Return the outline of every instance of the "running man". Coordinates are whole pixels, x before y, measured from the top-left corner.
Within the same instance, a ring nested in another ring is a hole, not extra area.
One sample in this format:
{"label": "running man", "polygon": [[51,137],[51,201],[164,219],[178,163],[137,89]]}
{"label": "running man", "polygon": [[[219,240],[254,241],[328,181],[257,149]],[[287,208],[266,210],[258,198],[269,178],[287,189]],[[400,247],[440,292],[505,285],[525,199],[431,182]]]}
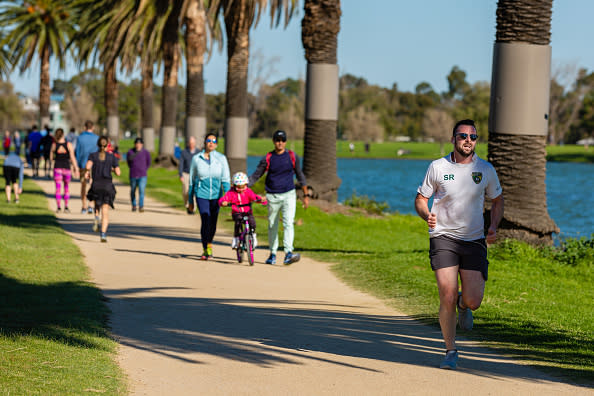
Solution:
{"label": "running man", "polygon": [[87,206],[87,198],[86,191],[89,178],[85,176],[88,171],[86,163],[90,154],[98,151],[97,143],[99,138],[94,132],[94,125],[92,121],[88,120],[85,123],[85,131],[81,133],[77,140],[75,151],[76,159],[80,170],[81,192],[82,209],[80,213],[93,213],[93,209]]}
{"label": "running man", "polygon": [[[458,322],[461,329],[468,331],[473,327],[472,311],[478,309],[483,299],[485,285],[488,275],[487,244],[495,242],[497,234],[496,230],[503,216],[504,206],[502,191],[496,172],[492,165],[475,154],[475,148],[478,137],[474,121],[466,119],[457,122],[453,129],[452,143],[454,150],[445,157],[434,161],[430,164],[422,184],[418,188],[415,203],[415,208],[420,217],[426,221],[429,227],[430,247],[429,255],[432,269],[435,273],[440,299],[439,320],[446,347],[446,355],[439,368],[452,369],[457,368],[458,354],[455,341],[456,331],[456,307],[458,311]],[[489,230],[485,241],[483,213],[485,196],[492,200]],[[435,196],[431,211],[427,208],[430,196]],[[460,277],[461,291],[459,293],[458,273]]]}

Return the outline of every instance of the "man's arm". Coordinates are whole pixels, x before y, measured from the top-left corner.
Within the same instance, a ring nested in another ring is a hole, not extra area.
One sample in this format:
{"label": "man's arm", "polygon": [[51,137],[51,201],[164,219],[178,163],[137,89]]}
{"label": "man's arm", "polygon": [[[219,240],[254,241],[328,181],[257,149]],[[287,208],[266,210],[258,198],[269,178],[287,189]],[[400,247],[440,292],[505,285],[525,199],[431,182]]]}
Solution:
{"label": "man's arm", "polygon": [[435,228],[436,224],[436,215],[430,212],[428,205],[429,198],[425,197],[421,194],[417,193],[415,200],[415,209],[418,214],[422,219],[426,221],[430,229]]}
{"label": "man's arm", "polygon": [[492,200],[492,203],[490,217],[490,224],[486,238],[487,243],[491,243],[495,242],[497,235],[496,231],[499,224],[503,217],[504,209],[504,201],[503,194],[501,194]]}
{"label": "man's arm", "polygon": [[249,176],[249,180],[248,187],[252,187],[262,176],[264,173],[266,169],[266,157],[263,157],[260,161],[258,165],[256,170]]}

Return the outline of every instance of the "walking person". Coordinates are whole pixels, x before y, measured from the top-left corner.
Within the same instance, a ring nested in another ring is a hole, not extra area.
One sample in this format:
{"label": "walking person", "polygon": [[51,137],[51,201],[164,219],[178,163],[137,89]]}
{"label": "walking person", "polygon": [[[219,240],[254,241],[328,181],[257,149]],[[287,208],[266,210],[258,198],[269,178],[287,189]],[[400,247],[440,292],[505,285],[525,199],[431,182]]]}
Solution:
{"label": "walking person", "polygon": [[73,149],[76,149],[76,145],[78,137],[78,136],[74,127],[71,127],[66,137],[66,141],[72,144]]}
{"label": "walking person", "polygon": [[6,130],[4,134],[3,145],[4,155],[7,156],[9,154],[12,141],[10,134],[10,131]]}
{"label": "walking person", "polygon": [[92,183],[87,195],[88,201],[95,201],[95,218],[93,228],[94,232],[100,231],[100,238],[101,242],[107,242],[106,234],[109,223],[109,207],[114,208],[114,203],[116,192],[112,179],[112,172],[119,176],[121,173],[118,160],[113,154],[106,151],[108,139],[105,135],[98,138],[97,145],[99,150],[90,154],[86,163],[86,167],[87,171],[85,175],[86,179],[92,179]]}
{"label": "walking person", "polygon": [[[144,212],[144,204],[145,190],[147,183],[147,172],[151,163],[151,155],[144,147],[144,143],[142,138],[139,137],[135,139],[133,148],[128,151],[127,156],[127,162],[129,167],[130,177],[130,188],[132,211],[134,212],[138,209],[139,212]],[[137,188],[139,193],[138,202],[138,206],[137,208],[136,193]]]}
{"label": "walking person", "polygon": [[13,139],[13,143],[15,147],[15,153],[20,156],[21,154],[22,140],[20,134],[20,133],[17,129],[14,133]]}
{"label": "walking person", "polygon": [[182,194],[187,213],[192,215],[194,211],[190,211],[189,190],[189,175],[191,163],[194,156],[199,152],[196,146],[196,140],[194,136],[190,136],[187,141],[186,147],[181,153],[179,163],[179,177],[182,184]]}
{"label": "walking person", "polygon": [[[446,355],[439,368],[453,369],[457,367],[458,353],[455,341],[456,331],[456,308],[458,312],[458,323],[461,329],[468,331],[473,327],[473,311],[479,308],[483,300],[485,284],[488,276],[487,243],[493,243],[497,236],[497,228],[503,216],[504,202],[502,191],[496,172],[490,163],[479,158],[475,153],[476,142],[478,137],[474,121],[466,119],[457,122],[453,129],[452,143],[453,151],[446,156],[431,163],[423,181],[416,192],[415,207],[418,215],[426,221],[429,227],[430,243],[429,257],[436,279],[440,297],[439,321],[446,348]],[[490,225],[485,239],[483,212],[485,196],[491,200]],[[428,209],[428,200],[434,195],[432,209]],[[458,275],[460,279],[461,292],[459,292]]]}
{"label": "walking person", "polygon": [[39,173],[39,163],[41,155],[41,141],[42,137],[41,133],[37,129],[37,125],[33,125],[32,130],[28,135],[28,147],[31,164],[33,178],[38,177]]}
{"label": "walking person", "polygon": [[80,177],[81,185],[81,194],[82,208],[81,213],[93,213],[93,209],[87,206],[87,184],[89,180],[87,176],[87,170],[86,163],[90,154],[97,151],[98,136],[94,134],[94,125],[92,121],[88,120],[85,123],[85,131],[82,132],[78,138],[75,150],[75,154],[78,167],[81,171]]}
{"label": "walking person", "polygon": [[54,138],[51,133],[50,127],[46,125],[44,129],[45,133],[41,140],[41,145],[42,149],[41,149],[44,161],[44,177],[50,179],[52,170],[52,162],[50,158],[52,149],[54,142]]}
{"label": "walking person", "polygon": [[190,198],[190,204],[189,208],[193,213],[193,203],[195,197],[201,219],[201,237],[203,248],[203,253],[200,259],[207,260],[213,257],[212,244],[216,230],[217,221],[219,212],[218,199],[224,195],[230,188],[230,171],[226,156],[216,151],[218,140],[217,134],[209,133],[205,136],[204,149],[192,158],[189,177],[190,181],[189,190]]}
{"label": "walking person", "polygon": [[277,130],[273,135],[274,150],[262,158],[253,174],[249,177],[250,187],[258,181],[266,171],[265,187],[268,203],[268,235],[270,250],[270,255],[266,261],[267,264],[276,264],[276,254],[278,247],[278,234],[279,216],[282,216],[284,232],[283,239],[283,247],[285,254],[283,262],[286,266],[300,260],[300,255],[294,252],[294,223],[297,195],[295,189],[294,177],[296,177],[304,193],[303,204],[306,209],[309,204],[308,192],[305,177],[301,169],[298,156],[293,152],[286,149],[287,137],[285,131]]}
{"label": "walking person", "polygon": [[[66,141],[63,128],[58,128],[55,133],[55,143],[51,146],[50,157],[50,161],[53,162],[53,173],[56,190],[55,194],[57,206],[56,212],[59,213],[61,210],[61,201],[64,200],[64,213],[70,213],[68,205],[70,196],[69,187],[72,176],[77,177],[79,172],[73,148],[71,143]],[[63,185],[63,195],[62,192],[62,183]]]}
{"label": "walking person", "polygon": [[3,172],[6,184],[5,187],[5,191],[7,203],[11,203],[12,196],[11,192],[14,192],[14,202],[18,204],[20,195],[22,193],[22,189],[24,174],[24,163],[16,152],[9,152],[9,154],[5,157],[3,165]]}

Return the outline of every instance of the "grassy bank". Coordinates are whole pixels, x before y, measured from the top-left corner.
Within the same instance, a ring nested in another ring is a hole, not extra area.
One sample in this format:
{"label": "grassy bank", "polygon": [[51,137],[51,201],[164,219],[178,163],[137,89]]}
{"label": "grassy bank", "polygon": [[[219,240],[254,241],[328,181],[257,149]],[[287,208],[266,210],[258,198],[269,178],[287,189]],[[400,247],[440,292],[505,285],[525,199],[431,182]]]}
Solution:
{"label": "grassy bank", "polygon": [[107,327],[108,310],[98,289],[87,281],[88,273],[80,251],[57,223],[54,215],[48,208],[46,196],[31,180],[25,180],[24,193],[19,204],[6,204],[3,197],[0,212],[0,303],[0,394],[21,395],[54,394],[66,395],[92,393],[125,394],[123,375],[114,360],[116,343],[110,339]]}
{"label": "grassy bank", "polygon": [[[355,146],[354,153],[350,152],[348,141],[337,141],[337,158],[381,158],[404,159],[435,159],[443,156],[438,143],[398,142],[371,143],[369,152],[365,152],[364,142],[354,142]],[[575,145],[566,145],[562,146],[547,146],[547,160],[562,162],[583,162],[594,163],[594,148]],[[248,156],[261,156],[273,149],[271,139],[251,138],[248,142]],[[287,147],[302,157],[303,151],[303,141],[289,141]],[[477,147],[477,154],[483,158],[487,159],[487,142],[480,141]],[[131,139],[120,141],[121,151],[125,153],[133,144]],[[444,153],[451,151],[451,144],[445,144]],[[224,146],[224,139],[220,139],[219,147],[223,152]]]}
{"label": "grassy bank", "polygon": [[[554,374],[588,384],[594,384],[594,312],[591,301],[594,301],[594,242],[590,240],[569,240],[566,251],[536,249],[518,242],[506,242],[490,248],[490,271],[484,303],[476,315],[475,330],[464,335],[484,342],[492,348],[539,366]],[[404,215],[367,216],[352,209],[351,215],[326,213],[315,207],[304,210],[298,204],[295,246],[297,251],[316,259],[337,264],[333,268],[337,275],[351,285],[383,299],[399,310],[437,327],[438,296],[433,273],[430,269],[428,257],[428,237],[425,223],[416,216]],[[174,171],[151,169],[147,191],[149,195],[181,209],[180,184]],[[266,248],[266,209],[256,204],[255,211],[260,243]],[[229,209],[222,209],[220,220],[222,226],[230,230]]]}

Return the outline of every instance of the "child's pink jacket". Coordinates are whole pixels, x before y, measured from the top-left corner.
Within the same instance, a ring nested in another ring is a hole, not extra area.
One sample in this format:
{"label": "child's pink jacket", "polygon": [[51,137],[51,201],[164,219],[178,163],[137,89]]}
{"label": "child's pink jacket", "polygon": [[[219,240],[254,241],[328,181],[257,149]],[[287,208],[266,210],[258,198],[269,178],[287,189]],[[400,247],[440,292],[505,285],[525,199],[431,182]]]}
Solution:
{"label": "child's pink jacket", "polygon": [[246,188],[246,190],[240,194],[232,188],[222,197],[218,201],[219,207],[225,201],[231,203],[232,213],[250,213],[252,210],[250,206],[237,206],[240,205],[247,204],[256,201],[260,201],[264,199],[253,192],[250,188]]}

